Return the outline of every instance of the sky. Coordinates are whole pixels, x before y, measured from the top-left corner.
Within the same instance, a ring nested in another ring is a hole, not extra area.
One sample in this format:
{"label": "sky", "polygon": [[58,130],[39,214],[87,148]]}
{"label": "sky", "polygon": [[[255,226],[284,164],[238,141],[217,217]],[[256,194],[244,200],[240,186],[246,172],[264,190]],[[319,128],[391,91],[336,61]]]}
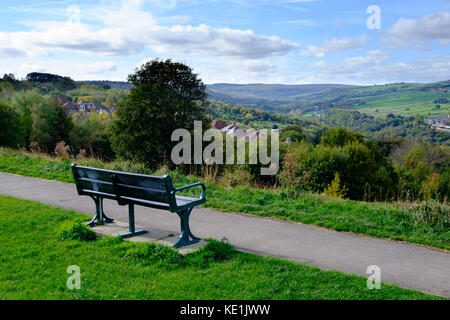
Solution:
{"label": "sky", "polygon": [[11,73],[22,79],[28,72],[46,72],[69,76],[76,80],[105,80],[126,81],[127,77],[145,62],[152,59],[170,59],[188,64],[205,83],[262,83],[295,84],[333,83],[365,85],[405,82],[432,82],[450,79],[450,0],[369,0],[130,0],[100,1],[72,0],[2,0],[0,7],[0,74]]}

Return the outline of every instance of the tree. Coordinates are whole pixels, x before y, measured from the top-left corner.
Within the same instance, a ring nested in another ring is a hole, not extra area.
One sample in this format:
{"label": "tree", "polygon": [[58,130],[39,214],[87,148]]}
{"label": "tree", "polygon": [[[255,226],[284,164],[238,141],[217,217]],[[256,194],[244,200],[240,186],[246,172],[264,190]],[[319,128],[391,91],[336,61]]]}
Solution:
{"label": "tree", "polygon": [[114,159],[115,155],[111,147],[110,132],[110,128],[112,121],[108,114],[91,113],[89,116],[80,118],[79,123],[75,123],[75,126],[71,134],[71,139],[73,150],[77,153],[83,149],[86,151],[86,155],[99,158],[103,160],[110,161]]}
{"label": "tree", "polygon": [[358,142],[362,143],[364,140],[363,136],[359,133],[348,130],[342,127],[336,128],[331,128],[326,131],[325,135],[322,136],[321,140],[321,144],[334,147],[338,146],[342,147],[349,143]]}
{"label": "tree", "polygon": [[[70,133],[73,128],[72,120],[66,109],[58,102],[53,103],[48,99],[41,96],[39,97],[31,97],[29,103],[32,103],[31,106],[24,105],[23,107],[28,115],[28,111],[31,111],[31,126],[30,141],[35,141],[43,151],[50,153],[54,151],[56,144],[61,141],[68,142]],[[28,116],[24,118],[28,124]]]}
{"label": "tree", "polygon": [[302,127],[297,125],[291,125],[293,126],[289,126],[281,131],[281,133],[280,137],[281,141],[285,141],[289,139],[293,142],[300,142],[306,137],[304,136]]}
{"label": "tree", "polygon": [[132,158],[144,162],[152,168],[164,162],[168,163],[172,148],[176,143],[171,141],[172,132],[180,127],[192,131],[196,120],[205,121],[206,99],[206,87],[191,68],[181,63],[173,62],[169,59],[165,61],[155,60],[146,63],[133,74],[128,77],[128,82],[134,85],[129,95],[121,104],[117,112],[117,118],[113,127],[113,146],[119,155],[126,158]]}
{"label": "tree", "polygon": [[0,101],[0,146],[5,146],[15,148],[24,146],[23,129],[20,120],[20,115],[9,105],[6,102]]}

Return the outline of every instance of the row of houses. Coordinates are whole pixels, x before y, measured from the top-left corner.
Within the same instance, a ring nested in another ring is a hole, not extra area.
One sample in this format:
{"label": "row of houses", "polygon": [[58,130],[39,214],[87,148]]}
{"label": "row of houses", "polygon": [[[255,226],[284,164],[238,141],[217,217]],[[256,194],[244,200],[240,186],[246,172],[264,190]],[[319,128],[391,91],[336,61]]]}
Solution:
{"label": "row of houses", "polygon": [[117,108],[108,108],[104,106],[98,101],[90,102],[82,101],[71,101],[64,98],[57,98],[53,100],[62,104],[67,110],[70,114],[74,114],[80,112],[86,113],[88,115],[95,112],[100,114],[107,113],[111,115]]}
{"label": "row of houses", "polygon": [[438,131],[450,132],[450,115],[446,115],[448,116],[435,117],[431,117],[427,119],[428,124],[430,124],[432,128]]}

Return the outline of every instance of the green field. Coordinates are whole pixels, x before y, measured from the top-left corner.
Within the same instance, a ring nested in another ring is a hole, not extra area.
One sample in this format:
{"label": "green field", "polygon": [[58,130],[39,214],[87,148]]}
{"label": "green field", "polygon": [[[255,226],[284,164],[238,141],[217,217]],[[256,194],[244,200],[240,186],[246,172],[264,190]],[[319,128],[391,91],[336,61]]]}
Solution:
{"label": "green field", "polygon": [[[239,212],[261,216],[274,217],[281,219],[315,225],[341,231],[346,231],[373,236],[429,245],[450,250],[450,230],[448,216],[448,206],[436,203],[433,207],[428,204],[420,205],[409,211],[404,211],[397,208],[396,204],[390,203],[369,203],[331,198],[321,195],[305,193],[298,197],[293,197],[283,190],[277,189],[261,189],[245,186],[234,188],[226,188],[215,182],[207,181],[207,206],[224,211]],[[0,171],[73,183],[69,160],[64,161],[46,156],[40,156],[0,148]],[[125,162],[104,163],[91,159],[75,160],[78,164],[124,171],[149,174],[153,173],[143,166]],[[182,185],[198,181],[198,177],[181,175],[177,170],[171,173],[176,185]]]}
{"label": "green field", "polygon": [[435,100],[443,97],[443,93],[433,92],[425,92],[408,91],[404,92],[396,92],[378,95],[371,97],[364,98],[365,104],[357,105],[356,103],[354,107],[359,111],[377,117],[384,117],[388,114],[392,113],[393,114],[407,116],[423,115],[430,116],[438,116],[450,114],[450,104],[439,104],[441,108],[437,109],[436,108],[437,103],[433,103]]}
{"label": "green field", "polygon": [[[394,286],[383,284],[380,290],[367,290],[366,278],[335,272],[326,272],[317,268],[272,258],[237,252],[225,242],[212,241],[205,247],[184,257],[172,248],[160,245],[122,241],[118,238],[104,237],[89,241],[77,239],[73,227],[79,221],[89,219],[85,215],[28,201],[0,196],[0,262],[0,299],[90,299],[94,300],[107,299],[263,299],[271,300],[280,299],[437,299],[432,296]],[[69,290],[66,284],[69,276],[67,270],[69,266],[79,266],[81,273],[81,289]],[[62,237],[65,231],[72,231],[72,239]]]}

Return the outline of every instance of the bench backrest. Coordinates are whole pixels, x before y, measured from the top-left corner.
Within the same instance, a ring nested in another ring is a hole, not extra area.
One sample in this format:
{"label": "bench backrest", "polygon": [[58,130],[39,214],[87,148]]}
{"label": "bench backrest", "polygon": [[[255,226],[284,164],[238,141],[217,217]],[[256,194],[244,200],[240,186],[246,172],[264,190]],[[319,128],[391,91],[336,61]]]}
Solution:
{"label": "bench backrest", "polygon": [[163,177],[135,174],[80,166],[73,164],[72,169],[77,189],[79,195],[83,195],[98,196],[103,198],[116,200],[122,205],[130,203],[136,203],[142,205],[172,210],[176,210],[176,203],[173,184],[169,174]]}

